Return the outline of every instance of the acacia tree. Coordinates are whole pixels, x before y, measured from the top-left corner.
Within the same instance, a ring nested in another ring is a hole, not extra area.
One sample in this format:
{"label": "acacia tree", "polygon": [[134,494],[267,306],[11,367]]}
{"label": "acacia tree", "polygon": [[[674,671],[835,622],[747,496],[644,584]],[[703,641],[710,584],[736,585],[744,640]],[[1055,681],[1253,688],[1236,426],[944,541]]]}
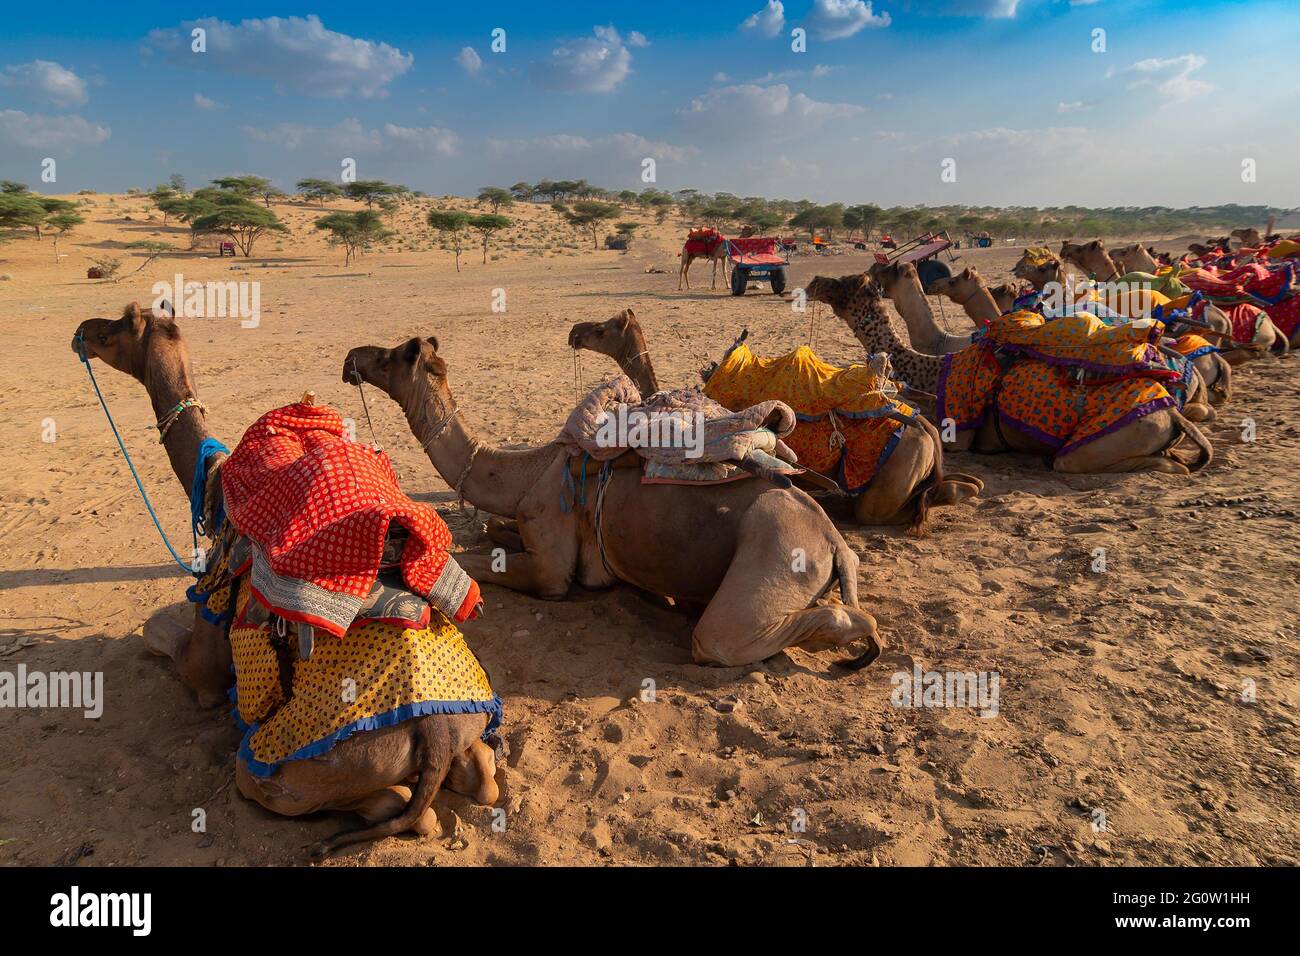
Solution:
{"label": "acacia tree", "polygon": [[85,220],[80,214],[70,211],[60,211],[49,216],[46,220],[46,225],[54,231],[53,240],[55,261],[59,260],[58,244],[60,238],[72,232],[76,226],[83,224]]}
{"label": "acacia tree", "polygon": [[46,210],[37,199],[29,194],[15,191],[0,192],[0,236],[13,230],[37,227],[47,214]]}
{"label": "acacia tree", "polygon": [[593,239],[593,248],[599,248],[598,233],[602,224],[620,214],[621,210],[617,205],[593,200],[586,200],[573,203],[572,209],[566,211],[565,216],[569,223],[577,228],[590,229]]}
{"label": "acacia tree", "polygon": [[260,198],[266,195],[268,190],[275,190],[269,180],[263,177],[248,175],[243,176],[230,176],[212,180],[213,184],[219,189],[236,194],[246,199]]}
{"label": "acacia tree", "polygon": [[317,220],[314,225],[316,229],[327,231],[331,234],[328,241],[332,244],[344,246],[345,251],[345,266],[349,264],[358,253],[367,250],[374,244],[392,236],[393,232],[384,227],[381,215],[371,210],[364,210],[355,212],[337,212],[326,215]]}
{"label": "acacia tree", "polygon": [[514,198],[510,191],[499,187],[486,186],[480,189],[477,197],[479,201],[486,202],[490,205],[492,214],[496,215],[503,206],[513,206]]}
{"label": "acacia tree", "polygon": [[460,258],[464,233],[469,224],[472,217],[466,212],[459,210],[433,210],[428,213],[427,221],[430,226],[447,236],[452,242],[455,254],[456,272],[460,272]]}
{"label": "acacia tree", "polygon": [[344,186],[344,192],[347,197],[365,202],[368,209],[372,207],[379,200],[397,197],[409,191],[406,187],[377,180],[371,181],[355,181]]}
{"label": "acacia tree", "polygon": [[267,232],[287,233],[290,229],[269,209],[260,207],[247,200],[218,204],[210,211],[193,220],[192,229],[199,233],[213,233],[228,236],[246,257],[250,257],[253,246]]}
{"label": "acacia tree", "polygon": [[468,222],[468,226],[479,232],[482,240],[483,261],[486,265],[489,241],[493,234],[502,228],[509,228],[513,223],[508,217],[492,214],[486,214],[473,217]]}
{"label": "acacia tree", "polygon": [[312,178],[306,178],[296,182],[296,188],[309,200],[318,200],[322,208],[327,200],[342,195],[343,189],[336,184],[327,180]]}

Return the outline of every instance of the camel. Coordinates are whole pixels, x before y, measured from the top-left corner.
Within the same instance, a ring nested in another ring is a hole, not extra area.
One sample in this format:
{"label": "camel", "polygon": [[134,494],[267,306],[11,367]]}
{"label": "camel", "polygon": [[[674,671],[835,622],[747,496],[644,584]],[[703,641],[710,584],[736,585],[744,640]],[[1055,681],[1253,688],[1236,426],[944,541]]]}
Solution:
{"label": "camel", "polygon": [[1139,272],[1143,273],[1156,274],[1159,266],[1151,251],[1140,243],[1135,243],[1130,246],[1120,247],[1113,252],[1111,257],[1116,266],[1124,273]]}
{"label": "camel", "polygon": [[603,323],[587,322],[574,324],[569,334],[569,346],[574,349],[587,349],[613,358],[623,372],[632,380],[643,398],[660,391],[641,327],[632,309],[626,309]]}
{"label": "camel", "polygon": [[[1129,423],[1066,454],[1052,457],[1053,470],[1068,473],[1113,473],[1152,471],[1184,475],[1200,469],[1210,462],[1214,451],[1201,432],[1178,410],[1166,407]],[[916,352],[901,341],[881,304],[881,291],[866,275],[849,275],[838,279],[819,276],[805,287],[808,298],[828,304],[871,354],[888,351],[900,376],[923,390],[936,391],[944,357]],[[982,428],[958,433],[953,448],[958,451],[1004,452],[1009,451],[1052,456],[1053,450],[1010,427],[1002,428],[995,410]],[[1196,444],[1201,454],[1190,466],[1172,456],[1172,448],[1185,436]]]}
{"label": "camel", "polygon": [[912,346],[922,352],[939,355],[959,351],[971,343],[971,334],[955,335],[942,330],[935,319],[913,263],[874,263],[869,270],[870,277],[881,286],[886,297],[892,300],[907,327]]}
{"label": "camel", "polygon": [[[485,714],[423,716],[378,730],[357,732],[317,758],[286,761],[271,777],[254,777],[241,757],[236,763],[236,784],[243,795],[273,812],[292,817],[324,810],[355,811],[370,826],[342,832],[311,847],[317,859],[342,846],[412,830],[423,836],[440,830],[430,804],[442,784],[487,806],[499,800],[493,751],[480,738],[490,718]],[[200,445],[210,434],[191,374],[188,349],[172,317],[130,304],[120,319],[90,318],[79,325],[72,341],[73,352],[86,354],[142,383],[160,420],[191,399],[165,430],[161,442],[188,498]],[[225,705],[233,681],[231,649],[224,627],[206,622],[196,607],[192,629],[178,626],[160,611],[145,624],[145,641],[152,652],[172,658],[184,683],[197,693],[201,706]],[[414,792],[405,784],[416,774]]]}
{"label": "camel", "polygon": [[986,325],[1005,311],[995,299],[991,291],[976,269],[967,266],[962,272],[950,277],[936,280],[926,290],[928,294],[945,296],[956,304],[961,306],[967,315],[978,327]]}
{"label": "camel", "polygon": [[[854,496],[855,517],[863,524],[899,524],[914,517],[913,499],[934,473],[934,493],[927,498],[926,507],[954,504],[977,495],[983,488],[983,481],[970,475],[941,473],[942,445],[932,425],[923,419],[920,428],[909,428],[904,432],[894,453],[863,491]],[[613,357],[623,372],[636,383],[643,396],[653,394],[658,388],[640,325],[629,308],[603,323],[587,322],[574,324],[569,335],[569,345],[576,349],[588,349]],[[895,467],[893,460],[898,453],[903,453],[902,462]]]}
{"label": "camel", "polygon": [[1012,310],[1020,292],[1018,284],[1010,282],[1006,282],[987,288],[1001,313],[1004,314]]}
{"label": "camel", "polygon": [[1063,241],[1059,256],[1063,262],[1078,266],[1085,275],[1094,277],[1099,281],[1105,282],[1119,277],[1120,271],[1113,260],[1107,252],[1103,240],[1095,239],[1085,244]]}
{"label": "camel", "polygon": [[[558,442],[522,450],[498,449],[476,439],[464,425],[448,383],[448,367],[434,338],[414,338],[393,348],[365,346],[350,350],[341,369],[344,382],[372,384],[398,403],[435,469],[470,504],[512,521],[489,525],[489,535],[517,550],[503,555],[457,554],[460,565],[474,578],[551,600],[564,600],[574,580],[586,588],[608,588],[621,581],[692,608],[704,608],[692,634],[691,651],[696,663],[738,666],[763,660],[790,646],[816,651],[865,641],[866,649],[845,665],[862,668],[877,658],[883,647],[874,618],[858,606],[858,558],[813,498],[797,487],[782,488],[754,479],[697,487],[640,483],[640,468],[614,467],[599,477],[577,479],[590,491],[565,497],[565,473],[575,462]],[[843,603],[819,603],[837,582]]]}
{"label": "camel", "polygon": [[719,241],[713,248],[704,253],[694,253],[690,251],[690,237],[684,245],[679,256],[681,260],[678,289],[680,292],[685,282],[685,288],[689,290],[689,269],[694,259],[704,259],[712,262],[711,290],[716,289],[716,279],[719,262],[722,266],[724,284],[728,282],[727,267],[727,245],[725,239],[719,235]]}

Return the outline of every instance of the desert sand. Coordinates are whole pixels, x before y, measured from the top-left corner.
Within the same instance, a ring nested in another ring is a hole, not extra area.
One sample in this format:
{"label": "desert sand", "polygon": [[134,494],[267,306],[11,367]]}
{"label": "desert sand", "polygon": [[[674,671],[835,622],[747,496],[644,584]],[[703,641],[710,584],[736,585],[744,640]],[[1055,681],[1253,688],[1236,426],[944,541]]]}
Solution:
{"label": "desert sand", "polygon": [[[1296,359],[1266,359],[1237,370],[1234,399],[1207,428],[1216,460],[1199,475],[1058,476],[1030,457],[951,455],[948,464],[988,483],[976,504],[938,511],[928,536],[855,526],[840,502],[825,504],[862,560],[860,592],[889,645],[880,661],[856,674],[833,666],[839,654],[790,651],[750,668],[696,667],[688,653],[692,620],[627,589],[574,593],[558,604],[487,586],[487,615],[464,629],[506,703],[508,755],[500,770],[507,827],[495,833],[490,812],[444,790],[436,803],[447,832],[440,838],[398,837],[344,851],[325,865],[637,864],[842,865],[1295,864],[1300,861],[1300,795],[1296,774],[1300,433],[1291,408],[1300,398]],[[756,352],[775,356],[810,340],[823,359],[844,365],[864,357],[846,328],[826,310],[801,314],[764,291],[737,298],[708,288],[707,262],[693,268],[694,291],[675,291],[683,223],[648,224],[628,253],[595,251],[544,206],[508,210],[523,222],[484,265],[470,247],[460,272],[421,226],[424,206],[403,205],[395,224],[408,238],[349,265],[309,227],[319,211],[291,201],[274,206],[294,234],[262,241],[252,259],[216,259],[212,247],[166,257],[113,284],[85,279],[89,259],[104,252],[125,256],[124,275],[144,261],[120,243],[157,237],[187,247],[187,229],[163,225],[143,198],[96,196],[56,262],[50,240],[21,239],[0,247],[0,298],[10,341],[0,360],[0,669],[102,671],[107,703],[98,721],[69,710],[0,710],[0,863],[254,865],[304,862],[304,846],[356,821],[339,814],[280,819],[242,798],[232,784],[238,731],[225,709],[204,711],[140,635],[154,610],[183,602],[187,580],[166,556],[69,341],[79,321],[150,301],[155,281],[254,280],[261,282],[261,325],[244,330],[236,319],[180,319],[213,431],[232,448],[251,421],[308,390],[365,426],[357,390],[340,382],[341,359],[351,347],[436,334],[465,420],[481,438],[504,444],[550,441],[581,389],[616,371],[610,360],[584,352],[579,383],[565,337],[571,323],[636,310],[663,386],[689,386],[745,326]],[[169,536],[188,549],[188,506],[156,440],[150,406],[140,385],[98,364],[98,379]],[[395,404],[371,389],[369,413],[409,495],[438,507],[464,550],[489,545],[423,455]],[[920,668],[999,672],[1000,713],[891,707],[891,674]],[[868,254],[796,257],[789,284],[864,270]],[[960,253],[994,283],[1007,278],[1021,245]],[[953,332],[970,326],[947,302],[942,313]],[[493,289],[506,290],[507,312],[491,311]],[[206,833],[191,831],[194,809],[206,810]],[[1095,548],[1106,548],[1107,571],[1091,570]]]}

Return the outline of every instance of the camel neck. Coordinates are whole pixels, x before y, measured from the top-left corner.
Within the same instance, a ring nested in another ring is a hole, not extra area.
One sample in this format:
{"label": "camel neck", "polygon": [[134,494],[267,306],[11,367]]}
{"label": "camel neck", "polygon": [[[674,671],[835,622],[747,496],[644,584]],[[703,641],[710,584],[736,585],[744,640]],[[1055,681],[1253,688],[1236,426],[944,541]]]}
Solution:
{"label": "camel neck", "polygon": [[616,359],[619,366],[635,383],[643,398],[648,397],[659,390],[657,379],[650,360],[643,335],[639,331],[635,331],[628,338]]}
{"label": "camel neck", "polygon": [[[156,421],[161,421],[186,399],[197,399],[197,392],[191,379],[185,358],[159,349],[150,351],[150,360],[141,377],[151,401]],[[207,427],[206,413],[201,407],[193,406],[182,410],[167,432],[162,443],[167,454],[174,473],[189,497],[200,445],[212,435]]]}
{"label": "camel neck", "polygon": [[923,293],[914,283],[907,281],[898,281],[890,290],[890,297],[895,304],[907,327],[912,346],[925,352],[936,353],[940,351],[945,334],[938,324],[931,308]]}
{"label": "camel neck", "polygon": [[981,282],[972,293],[961,304],[967,316],[978,324],[986,324],[1001,315],[1001,311],[987,286]]}
{"label": "camel neck", "polygon": [[890,355],[895,372],[912,387],[923,391],[932,392],[936,390],[943,357],[917,352],[902,341],[878,303],[872,303],[857,311],[846,314],[837,313],[870,355],[883,351]]}
{"label": "camel neck", "polygon": [[431,463],[445,481],[455,490],[459,482],[460,495],[473,506],[507,518],[515,517],[521,500],[555,458],[558,450],[554,444],[518,450],[496,448],[485,444],[470,434],[452,405],[444,412],[440,404],[426,394],[423,400],[404,405],[404,411],[413,433],[421,443]]}

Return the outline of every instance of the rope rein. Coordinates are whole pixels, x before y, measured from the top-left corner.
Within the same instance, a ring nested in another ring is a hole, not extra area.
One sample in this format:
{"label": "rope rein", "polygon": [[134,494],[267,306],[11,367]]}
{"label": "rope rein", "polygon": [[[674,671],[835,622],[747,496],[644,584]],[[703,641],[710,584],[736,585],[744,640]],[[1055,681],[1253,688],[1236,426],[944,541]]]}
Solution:
{"label": "rope rein", "polygon": [[[172,545],[163,529],[130,456],[124,444],[93,373],[85,345],[84,337],[79,333],[76,337],[78,356],[86,369],[114,436],[126,461],[149,514],[165,545],[178,566],[187,574],[194,575],[195,569],[183,561]],[[167,423],[167,428],[184,409],[182,401],[174,411],[172,421]],[[159,425],[161,434],[160,441],[165,437],[166,431]],[[195,529],[195,549],[197,553],[197,529]],[[195,401],[194,405],[185,407],[203,407]]]}

